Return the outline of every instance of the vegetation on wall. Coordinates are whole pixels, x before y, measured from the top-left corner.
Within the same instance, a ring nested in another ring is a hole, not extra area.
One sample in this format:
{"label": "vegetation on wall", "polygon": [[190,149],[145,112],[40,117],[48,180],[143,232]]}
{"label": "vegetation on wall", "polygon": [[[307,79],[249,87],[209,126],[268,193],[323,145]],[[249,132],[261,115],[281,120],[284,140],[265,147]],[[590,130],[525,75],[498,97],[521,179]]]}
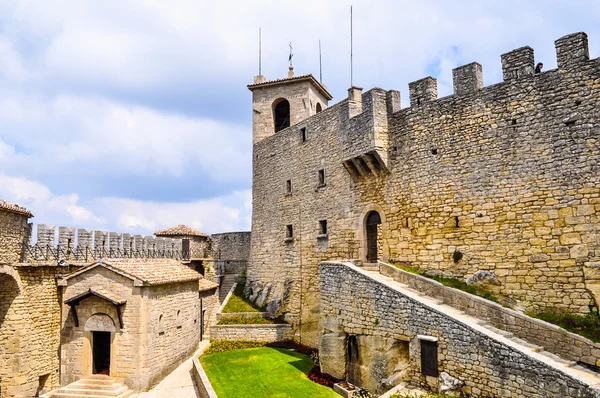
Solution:
{"label": "vegetation on wall", "polygon": [[273,320],[265,318],[261,315],[257,315],[252,317],[237,316],[225,318],[221,318],[217,323],[217,325],[238,325],[259,324],[268,324],[283,323],[281,322],[277,322]]}
{"label": "vegetation on wall", "polygon": [[491,292],[484,287],[473,285],[468,285],[465,281],[455,278],[451,278],[428,274],[427,272],[416,267],[407,265],[404,263],[400,263],[392,262],[392,265],[399,269],[403,270],[407,272],[423,276],[436,281],[444,285],[481,297],[494,302],[499,302],[498,298]]}
{"label": "vegetation on wall", "polygon": [[525,314],[527,315],[554,324],[563,328],[570,332],[578,334],[591,340],[596,343],[600,343],[600,318],[596,313],[591,313],[585,316],[565,313],[555,308],[548,308],[538,312],[529,312]]}

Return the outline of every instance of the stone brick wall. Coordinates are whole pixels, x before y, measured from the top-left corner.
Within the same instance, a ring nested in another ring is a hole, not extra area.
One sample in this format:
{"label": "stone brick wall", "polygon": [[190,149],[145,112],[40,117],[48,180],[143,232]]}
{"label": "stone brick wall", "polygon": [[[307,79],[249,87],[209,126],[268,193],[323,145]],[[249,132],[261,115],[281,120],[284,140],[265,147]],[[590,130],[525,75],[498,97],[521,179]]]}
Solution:
{"label": "stone brick wall", "polygon": [[204,313],[204,325],[203,338],[205,339],[209,337],[210,331],[210,326],[216,323],[217,319],[217,313],[219,309],[219,303],[217,290],[216,288],[211,290],[200,292],[200,296],[202,308],[207,310]]}
{"label": "stone brick wall", "polygon": [[277,324],[273,324],[271,325],[215,325],[211,327],[210,336],[212,340],[247,340],[271,342],[290,340],[293,336],[291,325]]}
{"label": "stone brick wall", "polygon": [[[339,377],[344,375],[346,368],[346,347],[348,336],[358,336],[360,365],[365,370],[358,373],[359,383],[382,391],[403,380],[407,380],[424,385],[437,386],[438,379],[421,375],[420,340],[425,339],[437,340],[438,350],[438,371],[445,372],[466,384],[465,391],[475,398],[488,396],[511,397],[600,397],[600,388],[588,386],[578,374],[567,367],[553,365],[534,352],[527,353],[505,338],[488,334],[486,330],[475,323],[470,324],[425,303],[418,295],[399,288],[390,283],[376,280],[364,271],[350,264],[326,262],[321,264],[320,284],[321,288],[321,315],[325,325],[320,344],[321,369]],[[397,351],[400,355],[386,356],[389,350]],[[398,357],[405,359],[398,367]],[[394,366],[388,366],[392,360]]]}
{"label": "stone brick wall", "polygon": [[[253,233],[247,285],[256,291],[268,290],[269,304],[280,311],[299,315],[297,325],[305,345],[317,343],[319,301],[318,262],[331,259],[366,259],[365,216],[372,210],[378,211],[382,219],[379,249],[383,258],[394,258],[448,277],[465,278],[482,269],[494,271],[501,282],[500,293],[511,297],[519,307],[534,310],[549,306],[585,315],[600,297],[599,213],[600,207],[599,160],[600,59],[587,60],[583,33],[560,38],[556,43],[561,68],[533,75],[533,52],[524,48],[502,55],[505,82],[481,88],[482,71],[476,63],[458,69],[455,74],[457,93],[437,100],[437,82],[432,77],[411,84],[411,107],[398,109],[399,93],[374,88],[356,99],[356,89],[351,90],[350,98],[253,145]],[[328,237],[318,238],[320,220],[328,220]],[[452,258],[455,249],[463,253],[463,259],[455,264]],[[294,237],[285,241],[286,225],[292,225]],[[325,185],[319,186],[318,170],[325,170]],[[302,142],[300,128],[306,128],[308,139]],[[292,193],[286,193],[286,180],[292,180]]]}
{"label": "stone brick wall", "polygon": [[[145,376],[149,378],[149,387],[157,383],[193,354],[198,347],[200,335],[200,302],[198,298],[198,281],[193,282],[146,287],[149,307],[149,333],[148,338],[149,366],[144,371]],[[158,321],[162,315],[162,322]]]}
{"label": "stone brick wall", "polygon": [[28,222],[28,216],[7,211],[0,208],[0,264],[13,264],[21,261],[23,246],[31,235],[31,226]]}
{"label": "stone brick wall", "polygon": [[248,261],[250,254],[250,250],[251,232],[232,232],[230,233],[226,233],[214,234],[210,236],[212,253],[215,259],[230,260],[237,260]]}

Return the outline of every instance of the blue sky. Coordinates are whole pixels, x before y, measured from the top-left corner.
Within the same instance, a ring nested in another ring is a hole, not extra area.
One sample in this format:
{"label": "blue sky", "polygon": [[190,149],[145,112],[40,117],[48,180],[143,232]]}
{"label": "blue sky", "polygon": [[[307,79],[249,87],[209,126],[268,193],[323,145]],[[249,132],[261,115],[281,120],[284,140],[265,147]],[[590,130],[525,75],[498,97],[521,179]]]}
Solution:
{"label": "blue sky", "polygon": [[[260,25],[263,33],[263,73],[268,79],[286,76],[289,41],[293,42],[295,73],[318,73],[318,39],[323,43],[323,80],[337,101],[344,99],[349,83],[349,1],[311,0],[300,2],[262,1],[134,0],[76,1],[1,0],[0,5],[0,198],[28,207],[35,215],[33,222],[148,234],[167,225],[185,223],[210,233],[249,229],[251,213],[251,94],[245,87],[257,72],[257,32]],[[440,96],[452,94],[451,68],[475,61],[482,63],[486,85],[501,81],[500,54],[527,44],[535,48],[536,60],[544,62],[546,70],[556,67],[554,40],[570,32],[585,31],[589,34],[591,57],[600,56],[600,1],[436,1],[354,0],[354,83],[367,89],[374,87],[401,90],[403,106],[407,106],[408,83],[431,74],[439,79]]]}

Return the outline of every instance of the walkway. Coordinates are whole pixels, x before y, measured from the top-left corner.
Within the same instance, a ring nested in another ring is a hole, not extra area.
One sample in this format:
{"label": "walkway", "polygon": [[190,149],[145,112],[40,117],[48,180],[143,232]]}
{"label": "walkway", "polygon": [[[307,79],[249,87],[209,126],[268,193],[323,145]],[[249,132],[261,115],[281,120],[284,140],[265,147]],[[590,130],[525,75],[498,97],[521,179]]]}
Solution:
{"label": "walkway", "polygon": [[192,376],[193,363],[192,361],[194,357],[198,357],[211,343],[207,340],[200,342],[200,347],[193,356],[182,364],[169,375],[162,380],[155,388],[150,391],[136,395],[136,398],[200,398],[199,394]]}

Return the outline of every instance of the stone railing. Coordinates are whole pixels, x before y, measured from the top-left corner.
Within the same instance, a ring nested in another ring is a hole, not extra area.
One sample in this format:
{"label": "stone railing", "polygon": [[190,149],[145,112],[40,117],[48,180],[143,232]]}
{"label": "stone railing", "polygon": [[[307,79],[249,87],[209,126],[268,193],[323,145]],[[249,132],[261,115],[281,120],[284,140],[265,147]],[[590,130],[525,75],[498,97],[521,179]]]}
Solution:
{"label": "stone railing", "polygon": [[550,323],[530,317],[524,314],[502,306],[496,303],[460,290],[445,286],[434,280],[415,274],[410,273],[385,263],[379,262],[380,273],[421,293],[440,300],[445,304],[455,308],[490,324],[494,327],[512,333],[517,337],[535,345],[541,346],[545,350],[558,355],[564,359],[594,366],[600,366],[600,344],[597,344],[586,338],[568,331]]}

